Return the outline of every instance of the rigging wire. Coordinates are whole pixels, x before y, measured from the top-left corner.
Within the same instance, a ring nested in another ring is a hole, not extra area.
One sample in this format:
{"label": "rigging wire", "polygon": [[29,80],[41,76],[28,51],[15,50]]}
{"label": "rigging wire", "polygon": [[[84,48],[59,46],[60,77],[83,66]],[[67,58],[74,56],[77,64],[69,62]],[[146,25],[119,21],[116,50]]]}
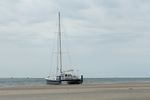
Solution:
{"label": "rigging wire", "polygon": [[66,46],[68,59],[70,64],[69,68],[71,69],[72,65],[72,62],[70,57],[69,48],[69,42],[67,37],[68,37],[65,30],[63,22],[63,20],[61,18],[62,22],[62,29],[64,30],[63,34],[64,33],[63,35],[65,36]]}
{"label": "rigging wire", "polygon": [[[52,40],[52,51],[51,58],[50,67],[50,71],[49,75],[51,75],[52,71],[53,61],[54,49],[55,49],[54,45],[56,40],[56,37],[57,33],[56,35],[57,31],[56,33],[57,28],[58,24],[57,26],[57,20],[55,25],[56,25],[54,36],[54,38]],[[57,74],[57,73],[56,72],[56,74]]]}
{"label": "rigging wire", "polygon": [[[56,63],[57,67],[57,70],[54,71],[56,71],[56,75],[58,75],[59,68],[60,66],[59,67],[60,63],[58,59],[59,59],[58,53],[59,54],[60,53],[59,50],[59,35],[57,31],[58,31],[58,19],[56,22],[55,34],[55,38],[53,38],[52,50],[52,54],[50,66],[50,74],[48,75],[51,75],[52,69],[53,65],[52,67],[53,63],[54,53],[54,48],[55,50],[54,45],[56,43],[53,43],[57,41],[57,60],[56,58],[57,62],[56,60],[57,65]],[[62,31],[65,31],[60,33],[65,33],[61,35],[64,36],[63,40],[65,40],[66,44],[66,48],[67,54],[68,58],[67,56],[69,62],[68,63],[69,66],[67,66],[71,69],[73,67],[70,55],[69,48],[69,43],[70,43],[68,39],[68,37],[65,30],[63,22],[62,17],[60,18],[61,22]],[[78,71],[77,66],[73,66],[76,67],[72,69],[77,69],[77,71],[74,70],[73,72],[72,70],[73,75],[75,71],[76,73],[77,75],[78,73]],[[63,63],[65,63],[64,61]],[[56,68],[55,66],[54,68]]]}
{"label": "rigging wire", "polygon": [[[68,37],[65,30],[62,18],[61,17],[62,29],[64,30],[63,34],[64,33],[63,35],[65,36],[66,46],[67,50],[67,54],[70,65],[69,67],[71,70],[72,67],[76,67],[72,69],[77,69],[76,75],[77,73],[78,75],[78,71],[77,66],[73,66],[72,61],[70,56],[69,47],[69,43],[70,43],[68,39]],[[72,74],[74,71],[76,70],[72,71]]]}

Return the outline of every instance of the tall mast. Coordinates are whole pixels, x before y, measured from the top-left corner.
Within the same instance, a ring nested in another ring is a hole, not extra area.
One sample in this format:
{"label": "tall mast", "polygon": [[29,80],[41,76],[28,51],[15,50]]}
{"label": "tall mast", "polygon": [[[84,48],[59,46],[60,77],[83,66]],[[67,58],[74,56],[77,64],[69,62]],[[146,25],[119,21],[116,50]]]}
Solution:
{"label": "tall mast", "polygon": [[59,46],[60,51],[59,49],[60,55],[60,73],[62,73],[62,59],[61,46],[61,30],[60,17],[60,11],[59,13],[59,44],[60,48]]}

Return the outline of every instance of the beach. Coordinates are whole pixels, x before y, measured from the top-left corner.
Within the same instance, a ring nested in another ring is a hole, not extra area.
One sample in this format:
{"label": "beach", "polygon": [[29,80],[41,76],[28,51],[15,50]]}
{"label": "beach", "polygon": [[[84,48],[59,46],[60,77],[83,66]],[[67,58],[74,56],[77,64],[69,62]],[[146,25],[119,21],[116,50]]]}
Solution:
{"label": "beach", "polygon": [[142,83],[122,83],[104,84],[89,84],[71,85],[56,85],[38,86],[31,86],[13,87],[0,87],[0,100],[150,100],[150,83],[146,82],[144,84],[144,82]]}

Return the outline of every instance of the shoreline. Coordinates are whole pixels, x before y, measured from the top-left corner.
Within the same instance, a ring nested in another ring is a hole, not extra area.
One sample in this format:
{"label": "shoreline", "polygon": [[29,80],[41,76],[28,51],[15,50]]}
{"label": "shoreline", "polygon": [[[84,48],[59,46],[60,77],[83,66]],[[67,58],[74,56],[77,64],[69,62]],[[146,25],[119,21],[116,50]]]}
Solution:
{"label": "shoreline", "polygon": [[73,84],[67,85],[69,84],[54,85],[50,85],[46,84],[48,85],[35,86],[37,85],[33,86],[16,86],[0,87],[0,91],[2,90],[6,90],[4,89],[8,90],[11,89],[9,90],[21,89],[19,90],[24,89],[50,89],[65,88],[93,88],[97,87],[102,88],[113,87],[113,88],[117,87],[115,88],[120,87],[150,87],[150,82],[127,82],[125,83],[102,83],[88,84]]}
{"label": "shoreline", "polygon": [[85,86],[92,85],[90,86],[95,85],[116,85],[127,84],[125,85],[130,84],[150,84],[150,81],[146,81],[144,82],[110,82],[106,83],[108,82],[104,83],[89,83],[75,84],[69,84],[65,83],[67,84],[52,85],[46,84],[46,83],[42,85],[26,85],[12,86],[0,86],[0,89],[5,88],[21,88],[32,87],[30,88],[35,87],[46,87],[55,86],[53,87],[57,86],[55,87],[64,86],[82,86],[80,85]]}
{"label": "shoreline", "polygon": [[150,100],[150,94],[149,96],[150,90],[150,82],[136,82],[132,83],[121,83],[103,84],[89,84],[71,85],[55,85],[37,86],[31,86],[13,87],[0,87],[0,99],[3,100],[34,100],[32,99],[41,100],[46,100],[50,99],[61,100],[83,100]]}

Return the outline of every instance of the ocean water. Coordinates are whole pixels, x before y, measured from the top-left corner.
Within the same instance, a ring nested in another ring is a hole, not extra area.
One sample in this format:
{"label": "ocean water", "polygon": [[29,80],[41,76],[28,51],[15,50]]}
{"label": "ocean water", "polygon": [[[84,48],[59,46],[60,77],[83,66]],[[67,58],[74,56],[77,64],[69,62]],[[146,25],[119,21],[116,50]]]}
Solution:
{"label": "ocean water", "polygon": [[[26,86],[45,86],[47,85],[45,79],[43,78],[12,78],[14,79],[8,78],[0,78],[0,87],[11,87]],[[84,78],[83,82],[84,80],[83,84],[103,84],[118,83],[124,83],[139,82],[150,82],[150,78]]]}

